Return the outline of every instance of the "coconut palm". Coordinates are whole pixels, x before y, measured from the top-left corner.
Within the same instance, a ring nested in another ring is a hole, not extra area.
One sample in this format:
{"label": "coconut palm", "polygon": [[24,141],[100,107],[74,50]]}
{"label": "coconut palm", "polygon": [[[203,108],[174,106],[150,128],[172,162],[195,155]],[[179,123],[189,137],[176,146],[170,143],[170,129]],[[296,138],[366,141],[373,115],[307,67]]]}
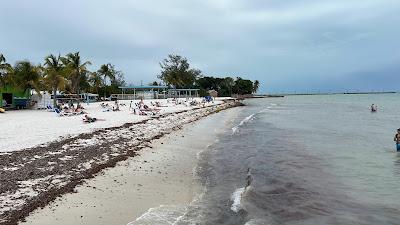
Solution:
{"label": "coconut palm", "polygon": [[106,82],[107,76],[111,80],[115,78],[115,71],[114,66],[109,63],[107,64],[103,64],[98,71],[98,73],[104,77],[103,82],[104,80],[104,98],[106,98],[106,88],[107,84]]}
{"label": "coconut palm", "polygon": [[88,65],[92,65],[90,61],[86,61],[82,64],[81,58],[78,51],[75,53],[70,53],[66,55],[66,57],[61,58],[61,60],[66,67],[66,68],[68,72],[68,77],[71,82],[71,86],[72,90],[75,94],[79,94],[81,77],[86,75],[88,71],[87,68]]}
{"label": "coconut palm", "polygon": [[2,53],[1,55],[0,53],[0,86],[5,86],[6,84],[12,82],[10,81],[11,77],[8,75],[10,75],[12,68],[12,66],[10,64],[6,63],[6,60]]}
{"label": "coconut palm", "polygon": [[99,88],[102,86],[103,82],[102,78],[100,74],[96,72],[92,72],[91,74],[90,72],[89,78],[89,82],[94,89],[97,94],[99,94]]}
{"label": "coconut palm", "polygon": [[16,86],[25,91],[29,90],[30,89],[34,89],[39,93],[41,88],[40,79],[41,78],[40,73],[40,67],[34,66],[31,62],[27,61],[19,61],[14,65],[12,76],[13,74],[13,82]]}
{"label": "coconut palm", "polygon": [[253,93],[257,93],[257,92],[259,88],[260,83],[259,82],[258,80],[255,80],[253,84]]}
{"label": "coconut palm", "polygon": [[55,106],[57,103],[57,90],[61,89],[64,87],[65,83],[65,78],[64,76],[65,72],[65,68],[63,64],[62,65],[61,57],[59,56],[57,57],[51,54],[45,58],[44,69],[45,76],[44,78],[46,86],[52,91],[54,97],[53,98],[53,105]]}

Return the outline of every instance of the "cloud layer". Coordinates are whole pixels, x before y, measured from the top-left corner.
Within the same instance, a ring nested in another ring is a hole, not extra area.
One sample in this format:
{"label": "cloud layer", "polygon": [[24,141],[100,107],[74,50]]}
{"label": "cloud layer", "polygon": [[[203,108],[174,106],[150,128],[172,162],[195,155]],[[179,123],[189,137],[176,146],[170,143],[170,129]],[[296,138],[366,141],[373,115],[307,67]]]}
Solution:
{"label": "cloud layer", "polygon": [[237,0],[149,1],[127,0],[105,1],[86,0],[86,1],[15,0],[2,3],[0,50],[11,63],[25,58],[37,63],[42,62],[45,55],[80,51],[83,57],[92,61],[94,69],[101,64],[111,62],[124,72],[128,82],[133,83],[148,82],[154,80],[159,72],[159,62],[170,53],[180,54],[187,57],[193,66],[202,70],[206,75],[223,76],[242,76],[253,80],[258,79],[262,82],[261,92],[349,90],[365,90],[400,89],[393,84],[399,74],[400,50],[400,31],[397,27],[400,21],[400,2],[393,0],[328,0],[324,1],[308,0],[289,1],[273,0]]}

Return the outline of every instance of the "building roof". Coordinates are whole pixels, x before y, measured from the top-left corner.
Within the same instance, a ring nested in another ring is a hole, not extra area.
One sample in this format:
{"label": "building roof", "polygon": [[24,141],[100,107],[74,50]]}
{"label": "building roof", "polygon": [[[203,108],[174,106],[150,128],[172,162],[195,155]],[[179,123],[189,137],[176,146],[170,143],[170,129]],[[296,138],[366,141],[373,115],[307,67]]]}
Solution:
{"label": "building roof", "polygon": [[168,89],[171,91],[198,91],[201,89]]}
{"label": "building roof", "polygon": [[165,89],[169,87],[166,86],[121,86],[117,88],[124,89]]}

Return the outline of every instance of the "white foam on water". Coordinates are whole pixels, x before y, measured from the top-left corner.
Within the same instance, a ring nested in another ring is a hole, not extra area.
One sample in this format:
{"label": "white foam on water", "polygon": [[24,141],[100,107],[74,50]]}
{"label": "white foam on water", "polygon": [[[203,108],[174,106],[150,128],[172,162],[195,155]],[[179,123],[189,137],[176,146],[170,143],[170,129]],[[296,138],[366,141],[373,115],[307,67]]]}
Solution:
{"label": "white foam on water", "polygon": [[175,224],[178,220],[184,216],[187,210],[187,207],[182,205],[159,205],[161,206],[155,208],[151,208],[145,213],[136,219],[136,220],[129,223],[126,225],[155,225],[153,224],[162,225],[171,225]]}
{"label": "white foam on water", "polygon": [[236,126],[232,128],[232,133],[235,134],[240,127],[244,125],[244,124],[248,122],[252,119],[253,119],[256,114],[253,114],[249,116],[244,119]]}
{"label": "white foam on water", "polygon": [[244,186],[243,188],[239,188],[235,190],[235,191],[231,196],[231,201],[233,201],[231,208],[231,210],[237,213],[238,212],[242,209],[241,202],[243,192],[244,194],[245,189]]}
{"label": "white foam on water", "polygon": [[268,107],[256,113],[249,116],[244,119],[236,126],[232,128],[232,134],[235,134],[239,128],[250,121],[258,114],[264,113],[270,110],[271,107]]}
{"label": "white foam on water", "polygon": [[252,219],[250,220],[243,225],[266,225],[270,224],[269,222],[262,220],[256,219]]}

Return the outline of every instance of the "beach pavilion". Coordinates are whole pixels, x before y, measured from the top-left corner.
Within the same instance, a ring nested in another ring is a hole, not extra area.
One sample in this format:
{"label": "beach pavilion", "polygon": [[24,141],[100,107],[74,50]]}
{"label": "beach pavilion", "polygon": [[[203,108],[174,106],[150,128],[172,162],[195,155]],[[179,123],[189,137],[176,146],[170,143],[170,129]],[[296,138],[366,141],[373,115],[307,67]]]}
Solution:
{"label": "beach pavilion", "polygon": [[199,97],[199,90],[201,89],[169,89],[168,92],[168,97],[171,98],[190,98]]}
{"label": "beach pavilion", "polygon": [[120,86],[119,89],[121,89],[121,94],[112,94],[111,97],[116,99],[123,100],[149,99],[154,99],[177,98],[190,98],[199,97],[199,89],[168,89],[168,86]]}
{"label": "beach pavilion", "polygon": [[166,98],[166,92],[167,86],[120,86],[119,89],[121,89],[121,94],[112,94],[112,97],[114,97],[120,100],[126,100],[147,99],[161,99]]}

